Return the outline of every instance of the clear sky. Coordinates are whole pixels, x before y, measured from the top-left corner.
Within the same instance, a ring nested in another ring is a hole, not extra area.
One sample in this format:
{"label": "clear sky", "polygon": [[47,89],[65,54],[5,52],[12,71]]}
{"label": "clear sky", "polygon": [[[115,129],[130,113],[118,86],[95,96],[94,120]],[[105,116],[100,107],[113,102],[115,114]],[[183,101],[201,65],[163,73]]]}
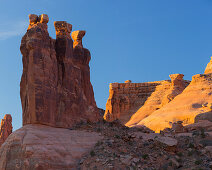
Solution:
{"label": "clear sky", "polygon": [[48,14],[50,19],[49,26],[50,35],[55,39],[55,31],[53,25],[53,21],[65,20],[73,25],[73,30],[86,30],[87,33],[83,40],[84,47],[88,48],[91,51],[92,59],[90,63],[91,71],[91,79],[93,86],[98,107],[104,108],[109,94],[109,83],[114,82],[123,82],[129,78],[133,82],[143,82],[169,79],[169,74],[178,73],[183,73],[186,79],[191,79],[192,75],[203,73],[206,65],[209,61],[212,54],[212,0],[106,0],[21,0],[0,0],[0,77],[1,81],[0,86],[0,118],[3,118],[4,114],[12,114],[14,130],[22,126],[22,114],[20,98],[20,89],[19,85],[22,72],[22,57],[19,49],[21,39],[26,31],[28,24],[28,14]]}

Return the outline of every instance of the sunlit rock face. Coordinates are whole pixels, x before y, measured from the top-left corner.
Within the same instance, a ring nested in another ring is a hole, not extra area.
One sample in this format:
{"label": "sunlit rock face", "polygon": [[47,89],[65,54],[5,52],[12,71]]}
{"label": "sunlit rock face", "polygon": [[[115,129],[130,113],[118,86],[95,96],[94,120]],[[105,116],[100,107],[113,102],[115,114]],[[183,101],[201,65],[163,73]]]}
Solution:
{"label": "sunlit rock face", "polygon": [[132,116],[128,122],[127,121],[126,126],[130,126],[129,127],[137,125],[140,121],[147,117],[157,110],[161,108],[170,102],[186,88],[190,82],[190,81],[183,80],[183,74],[172,74],[171,76],[170,74],[171,81],[161,81],[161,84],[157,86],[154,92],[150,95],[146,101],[143,106],[141,106],[139,110],[134,114]]}
{"label": "sunlit rock face", "polygon": [[212,56],[211,59],[206,68],[204,73],[206,74],[211,73],[212,73]]}
{"label": "sunlit rock face", "polygon": [[[150,95],[155,91],[156,87],[164,83],[162,82],[158,81],[159,82],[136,83],[132,83],[129,80],[124,83],[111,83],[109,87],[109,97],[106,104],[106,108],[104,116],[105,121],[113,121],[117,119],[121,121],[123,124],[127,122],[130,118],[145,102]],[[168,81],[164,84],[167,84],[167,86],[170,86],[170,82]]]}
{"label": "sunlit rock face", "polygon": [[6,114],[2,120],[1,119],[0,134],[0,146],[1,146],[12,132],[13,127],[12,126],[12,118],[10,114]]}
{"label": "sunlit rock face", "polygon": [[200,114],[210,112],[210,108],[204,106],[208,103],[211,103],[212,99],[212,73],[208,73],[210,74],[199,74],[192,77],[192,81],[191,82],[183,92],[177,96],[169,103],[160,109],[154,112],[149,116],[137,123],[137,125],[144,125],[153,130],[157,132],[167,127],[171,127],[171,123],[179,121],[183,121],[183,125],[187,125],[195,122],[195,117]]}
{"label": "sunlit rock face", "polygon": [[[44,14],[39,16],[33,14],[28,16],[30,24],[26,33],[22,38],[20,50],[23,56],[23,72],[20,85],[20,91],[23,114],[23,125],[30,124],[43,124],[58,127],[68,128],[81,121],[89,121],[93,122],[99,120],[99,114],[94,97],[93,89],[90,80],[90,70],[89,66],[90,56],[90,51],[82,47],[82,39],[85,33],[81,36],[81,31],[76,35],[77,39],[73,41],[70,34],[72,30],[72,25],[64,21],[56,21],[54,24],[56,32],[56,40],[52,39],[49,35],[47,28],[48,28],[47,24],[49,20],[48,16]],[[80,44],[74,46],[73,44]]]}

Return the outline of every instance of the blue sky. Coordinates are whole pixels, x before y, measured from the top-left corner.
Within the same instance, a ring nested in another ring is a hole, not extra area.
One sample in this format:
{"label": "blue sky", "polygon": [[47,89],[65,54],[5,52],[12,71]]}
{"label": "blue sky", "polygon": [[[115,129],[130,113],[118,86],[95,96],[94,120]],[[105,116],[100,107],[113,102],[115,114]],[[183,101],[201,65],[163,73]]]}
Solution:
{"label": "blue sky", "polygon": [[134,82],[143,82],[169,79],[169,74],[178,73],[183,73],[186,79],[191,79],[192,75],[203,73],[206,65],[209,61],[212,54],[212,0],[206,0],[130,0],[62,0],[58,1],[54,0],[0,0],[0,56],[1,60],[0,65],[0,75],[1,79],[0,88],[0,118],[3,118],[4,114],[12,114],[14,130],[22,126],[22,115],[19,85],[22,72],[22,57],[19,49],[21,38],[26,31],[28,24],[28,14],[32,13],[37,14],[48,14],[50,19],[49,26],[50,35],[55,39],[55,31],[53,25],[53,21],[65,20],[73,25],[73,30],[86,30],[87,32],[83,42],[84,46],[91,51],[92,59],[90,63],[91,71],[91,79],[93,86],[98,107],[104,108],[109,94],[109,83],[114,82],[123,82],[129,78]]}

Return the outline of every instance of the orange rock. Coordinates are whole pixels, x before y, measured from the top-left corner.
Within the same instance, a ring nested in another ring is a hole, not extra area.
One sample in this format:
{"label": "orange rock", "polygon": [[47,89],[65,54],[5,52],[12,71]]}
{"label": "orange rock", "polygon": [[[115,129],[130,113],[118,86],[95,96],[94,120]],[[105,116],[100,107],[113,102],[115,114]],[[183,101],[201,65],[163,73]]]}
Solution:
{"label": "orange rock", "polygon": [[169,103],[160,109],[156,111],[146,118],[142,120],[137,124],[140,125],[144,125],[153,130],[157,132],[167,127],[171,127],[171,126],[170,122],[183,121],[183,125],[186,125],[194,123],[195,118],[198,114],[208,112],[210,108],[206,107],[202,107],[203,104],[208,102],[209,104],[212,100],[212,95],[211,91],[212,87],[212,73],[208,74],[199,74],[192,77],[192,81],[184,91],[176,97]]}
{"label": "orange rock", "polygon": [[12,132],[12,118],[10,114],[7,114],[3,117],[5,118],[1,120],[0,133],[0,146],[1,146]]}
{"label": "orange rock", "polygon": [[212,73],[212,56],[211,59],[206,68],[204,74]]}
{"label": "orange rock", "polygon": [[86,32],[87,31],[81,31],[77,30],[79,31],[73,31],[71,35],[73,40],[74,40],[73,47],[75,48],[76,47],[83,48],[82,42],[82,38],[83,38]]}
{"label": "orange rock", "polygon": [[[135,113],[144,103],[147,99],[155,90],[162,82],[158,81],[159,82],[136,83],[131,83],[127,81],[126,83],[111,83],[109,87],[109,97],[106,104],[106,108],[104,116],[105,121],[113,121],[117,119],[119,119],[123,124],[127,122],[129,120],[133,113]],[[169,81],[168,84],[170,84]]]}
{"label": "orange rock", "polygon": [[65,21],[55,21],[54,24],[56,32],[57,39],[58,38],[67,38],[67,37],[71,39],[70,32],[71,34],[72,29],[72,25],[68,23]]}
{"label": "orange rock", "polygon": [[126,80],[125,83],[132,83],[132,81],[130,80]]}
{"label": "orange rock", "polygon": [[171,84],[170,81],[161,81],[161,84],[160,84],[156,87],[154,92],[150,95],[142,107],[134,114],[132,116],[128,122],[125,125],[130,127],[135,125],[145,118],[147,117],[170,102],[171,101],[184,90],[186,86],[191,82],[183,80],[183,74],[173,74],[171,75],[170,76],[171,80]]}
{"label": "orange rock", "polygon": [[49,36],[47,29],[48,15],[43,15],[39,16],[34,15],[30,15],[30,24],[27,33],[23,36],[20,49],[23,56],[23,72],[20,87],[20,91],[23,114],[23,125],[30,124],[43,124],[58,127],[68,128],[82,121],[89,121],[94,122],[99,119],[99,112],[94,97],[93,88],[90,82],[90,73],[89,62],[91,58],[89,50],[82,47],[80,48],[73,48],[73,42],[70,35],[72,27],[72,25],[64,21],[58,21],[54,22],[56,33],[56,41]]}

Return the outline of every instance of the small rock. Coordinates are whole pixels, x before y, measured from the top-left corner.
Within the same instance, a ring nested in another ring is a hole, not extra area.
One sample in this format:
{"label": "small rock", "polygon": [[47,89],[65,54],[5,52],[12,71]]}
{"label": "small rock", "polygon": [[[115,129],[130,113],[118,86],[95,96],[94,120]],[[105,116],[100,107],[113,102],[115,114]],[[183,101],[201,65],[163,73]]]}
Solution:
{"label": "small rock", "polygon": [[169,146],[176,146],[178,142],[176,139],[169,137],[159,137],[155,139],[160,142]]}
{"label": "small rock", "polygon": [[174,158],[171,158],[170,161],[178,168],[180,165]]}
{"label": "small rock", "polygon": [[139,160],[138,158],[133,158],[132,161],[136,163],[140,161]]}

